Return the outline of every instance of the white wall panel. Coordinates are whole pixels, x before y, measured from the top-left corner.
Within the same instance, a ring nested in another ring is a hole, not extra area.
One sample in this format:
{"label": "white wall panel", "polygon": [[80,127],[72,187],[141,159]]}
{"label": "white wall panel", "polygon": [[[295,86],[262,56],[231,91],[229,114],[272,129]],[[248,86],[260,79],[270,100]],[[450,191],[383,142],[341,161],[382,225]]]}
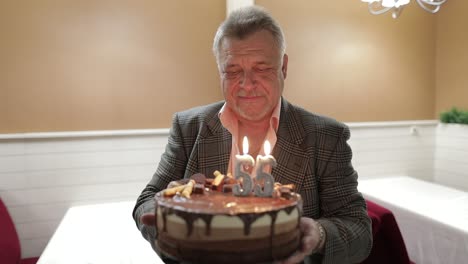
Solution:
{"label": "white wall panel", "polygon": [[21,155],[25,153],[25,143],[22,141],[0,141],[1,146],[0,151],[0,157],[3,156]]}
{"label": "white wall panel", "polygon": [[149,164],[131,164],[102,167],[77,168],[30,171],[8,172],[0,173],[0,183],[1,189],[7,190],[12,189],[37,188],[60,186],[68,186],[88,184],[100,184],[112,182],[119,182],[131,179],[137,181],[143,180],[144,181],[149,180],[156,169],[160,155],[160,153],[157,153],[154,161]]}
{"label": "white wall panel", "polygon": [[352,162],[359,175],[359,179],[366,179],[382,177],[393,174],[396,175],[407,175],[425,180],[434,180],[433,171],[435,136],[435,129],[436,123],[426,122],[390,122],[367,126],[364,123],[361,127],[350,124],[351,136],[349,143],[353,151],[353,157]]}
{"label": "white wall panel", "polygon": [[76,201],[94,201],[102,199],[106,199],[124,197],[132,197],[136,198],[144,185],[142,185],[142,181],[136,182],[127,180],[119,183],[111,183],[95,185],[80,185],[61,187],[27,189],[18,189],[14,190],[0,191],[0,195],[5,202],[10,206],[14,207],[14,206],[30,204],[32,205],[39,204],[44,204],[58,202],[68,202],[72,203]]}
{"label": "white wall panel", "polygon": [[154,162],[156,159],[160,158],[161,149],[141,149],[139,150],[119,150],[109,151],[87,152],[52,153],[43,153],[8,156],[0,157],[1,172],[35,171],[57,169],[73,169],[95,167],[103,167],[124,165],[133,164],[142,164]]}
{"label": "white wall panel", "polygon": [[68,208],[73,205],[79,204],[135,200],[156,169],[167,140],[167,131],[155,134],[141,133],[114,136],[115,132],[107,133],[101,133],[97,136],[89,135],[83,137],[81,133],[72,132],[73,136],[69,137],[63,133],[42,134],[23,139],[15,136],[7,135],[0,136],[0,197],[4,200],[17,227],[23,250],[23,257],[36,256],[41,253]]}
{"label": "white wall panel", "polygon": [[39,238],[39,239],[44,237],[43,233],[54,233],[57,226],[60,220],[56,221],[37,221],[19,224],[17,224],[18,236],[19,234],[20,239],[23,238],[35,239]]}
{"label": "white wall panel", "polygon": [[40,238],[32,238],[20,239],[22,254],[23,257],[37,256],[44,250],[47,245],[48,242],[53,233],[50,236],[50,237],[44,236]]}
{"label": "white wall panel", "polygon": [[65,211],[69,208],[70,204],[69,202],[53,202],[55,203],[41,204],[27,204],[23,205],[9,206],[9,211],[17,226],[21,224],[34,222],[55,221],[60,220],[63,216]]}
{"label": "white wall panel", "polygon": [[434,167],[435,181],[442,184],[456,188],[461,190],[468,191],[468,125],[448,124],[441,124],[437,126],[435,158]]}

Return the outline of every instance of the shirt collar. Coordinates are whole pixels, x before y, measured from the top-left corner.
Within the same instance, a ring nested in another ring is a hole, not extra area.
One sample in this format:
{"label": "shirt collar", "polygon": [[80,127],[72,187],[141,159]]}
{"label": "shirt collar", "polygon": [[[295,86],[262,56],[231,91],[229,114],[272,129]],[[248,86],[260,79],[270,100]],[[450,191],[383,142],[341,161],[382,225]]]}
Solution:
{"label": "shirt collar", "polygon": [[[218,114],[219,117],[222,125],[233,135],[237,135],[238,129],[238,121],[235,115],[232,111],[232,110],[227,107],[226,103],[224,103]],[[281,97],[274,109],[270,118],[270,128],[277,132],[279,125],[279,121],[281,109]]]}

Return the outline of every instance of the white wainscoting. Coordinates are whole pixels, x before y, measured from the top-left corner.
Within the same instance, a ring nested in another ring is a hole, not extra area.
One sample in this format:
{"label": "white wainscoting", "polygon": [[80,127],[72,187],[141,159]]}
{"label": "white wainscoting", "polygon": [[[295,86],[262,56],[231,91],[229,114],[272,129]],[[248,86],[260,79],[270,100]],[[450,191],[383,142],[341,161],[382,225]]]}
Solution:
{"label": "white wainscoting", "polygon": [[[0,196],[5,202],[17,227],[21,242],[24,257],[40,255],[69,206],[79,204],[85,204],[112,201],[135,200],[151,177],[156,168],[167,141],[168,129],[156,130],[106,131],[18,134],[0,134]],[[353,149],[353,163],[361,178],[376,178],[388,175],[408,175],[425,180],[433,180],[434,149],[437,121],[407,121],[401,122],[366,123],[349,123],[351,130],[351,138],[349,142]]]}
{"label": "white wainscoting", "polygon": [[351,131],[351,138],[349,142],[353,150],[353,165],[358,172],[360,179],[366,179],[383,177],[387,175],[407,175],[424,180],[432,181],[434,177],[433,173],[435,134],[436,121],[406,121],[402,122],[357,123],[349,123]]}
{"label": "white wainscoting", "polygon": [[[0,135],[0,197],[4,200],[15,223],[19,234],[23,257],[38,256],[43,250],[68,208],[73,205],[114,201],[135,200],[151,177],[158,163],[167,141],[168,129],[158,130],[128,131],[106,131],[59,133],[46,133],[11,135]],[[131,217],[130,211],[127,217]]]}
{"label": "white wainscoting", "polygon": [[468,191],[468,125],[450,124],[439,124],[436,131],[436,145],[437,147],[435,153],[435,172],[434,181],[441,184]]}

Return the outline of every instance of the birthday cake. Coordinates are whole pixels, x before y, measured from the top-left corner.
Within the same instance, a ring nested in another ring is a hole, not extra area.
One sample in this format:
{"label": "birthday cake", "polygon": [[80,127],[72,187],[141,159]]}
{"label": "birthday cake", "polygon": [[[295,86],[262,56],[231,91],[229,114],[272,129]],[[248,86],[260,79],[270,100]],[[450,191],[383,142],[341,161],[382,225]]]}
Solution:
{"label": "birthday cake", "polygon": [[165,254],[176,259],[193,263],[261,263],[270,262],[287,258],[295,252],[300,244],[300,236],[299,223],[302,212],[302,201],[300,195],[293,192],[293,186],[275,183],[272,197],[257,197],[253,192],[245,196],[238,196],[233,194],[233,186],[242,184],[231,176],[217,173],[215,178],[207,178],[201,174],[197,174],[188,179],[177,182],[172,182],[168,188],[156,194],[156,221],[157,231],[156,247]]}

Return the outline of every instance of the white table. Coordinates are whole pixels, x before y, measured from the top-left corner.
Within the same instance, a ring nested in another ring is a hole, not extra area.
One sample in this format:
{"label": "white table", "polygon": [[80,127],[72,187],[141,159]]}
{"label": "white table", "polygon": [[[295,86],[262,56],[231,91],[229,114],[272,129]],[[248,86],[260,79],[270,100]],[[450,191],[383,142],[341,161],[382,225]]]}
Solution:
{"label": "white table", "polygon": [[81,206],[72,207],[67,212],[41,256],[37,264],[153,264],[164,263],[153,250],[148,242],[142,237],[135,224],[131,216],[134,202],[129,202],[111,203]]}
{"label": "white table", "polygon": [[436,264],[443,263],[450,264],[467,263],[468,255],[468,193],[437,184],[403,176],[397,176],[371,180],[360,180],[358,189],[363,193],[365,198],[381,205],[392,211],[401,231],[411,260],[419,264],[432,263]]}

